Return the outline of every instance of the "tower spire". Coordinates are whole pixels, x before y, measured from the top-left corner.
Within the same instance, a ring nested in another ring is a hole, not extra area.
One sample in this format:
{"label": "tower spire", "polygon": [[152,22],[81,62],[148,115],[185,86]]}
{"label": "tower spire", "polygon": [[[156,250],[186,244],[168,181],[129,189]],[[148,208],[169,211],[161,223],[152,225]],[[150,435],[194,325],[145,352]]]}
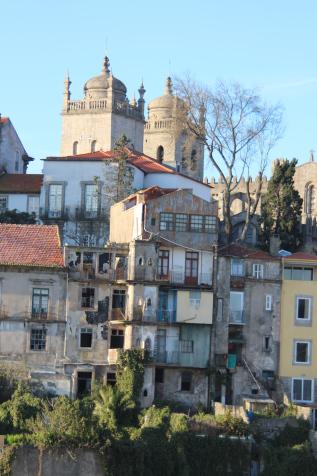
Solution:
{"label": "tower spire", "polygon": [[108,56],[105,56],[103,65],[102,72],[104,74],[109,75],[110,71],[110,62]]}
{"label": "tower spire", "polygon": [[172,95],[173,93],[173,85],[172,80],[170,76],[168,76],[166,82],[165,91],[165,95]]}
{"label": "tower spire", "polygon": [[70,99],[71,94],[70,91],[70,87],[71,83],[69,75],[69,73],[67,70],[64,81],[64,91],[63,106],[64,110],[67,110],[68,106],[68,102]]}
{"label": "tower spire", "polygon": [[143,117],[144,115],[144,107],[145,103],[144,96],[146,91],[144,87],[143,80],[142,81],[140,87],[138,90],[139,94],[138,105],[139,108],[142,113]]}

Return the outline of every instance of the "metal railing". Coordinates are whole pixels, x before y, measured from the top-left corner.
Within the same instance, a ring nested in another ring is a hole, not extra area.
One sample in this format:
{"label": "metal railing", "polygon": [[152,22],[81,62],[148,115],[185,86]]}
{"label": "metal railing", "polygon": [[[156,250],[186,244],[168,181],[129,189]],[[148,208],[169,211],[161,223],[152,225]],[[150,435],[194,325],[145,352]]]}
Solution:
{"label": "metal railing", "polygon": [[230,310],[229,313],[229,324],[245,324],[246,321],[245,316],[245,311],[243,310]]}
{"label": "metal railing", "polygon": [[158,271],[157,275],[157,279],[163,281],[169,282],[174,284],[205,285],[212,286],[212,272],[206,273],[200,273],[196,276],[185,276],[184,270],[170,270],[167,275],[160,274]]}
{"label": "metal railing", "polygon": [[152,358],[154,362],[160,363],[171,364],[179,364],[180,360],[180,355],[179,351],[154,351]]}
{"label": "metal railing", "polygon": [[162,310],[157,310],[156,317],[158,322],[172,323],[176,322],[176,310],[164,310],[160,309]]}

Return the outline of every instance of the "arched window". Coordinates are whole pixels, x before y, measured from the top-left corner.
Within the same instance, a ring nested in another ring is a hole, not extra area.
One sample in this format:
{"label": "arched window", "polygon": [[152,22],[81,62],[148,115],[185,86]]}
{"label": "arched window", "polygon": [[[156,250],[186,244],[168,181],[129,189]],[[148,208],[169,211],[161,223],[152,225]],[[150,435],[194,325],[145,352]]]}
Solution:
{"label": "arched window", "polygon": [[96,152],[96,148],[97,142],[98,141],[94,140],[91,142],[91,151],[92,153]]}
{"label": "arched window", "polygon": [[191,170],[196,170],[197,166],[197,152],[194,148],[191,153]]}
{"label": "arched window", "polygon": [[78,153],[78,141],[75,141],[73,144],[73,155],[77,155]]}
{"label": "arched window", "polygon": [[304,210],[306,214],[313,214],[315,211],[315,188],[313,184],[310,183],[306,185],[305,190]]}
{"label": "arched window", "polygon": [[163,146],[160,145],[157,150],[157,159],[159,162],[163,162],[164,156],[164,150]]}

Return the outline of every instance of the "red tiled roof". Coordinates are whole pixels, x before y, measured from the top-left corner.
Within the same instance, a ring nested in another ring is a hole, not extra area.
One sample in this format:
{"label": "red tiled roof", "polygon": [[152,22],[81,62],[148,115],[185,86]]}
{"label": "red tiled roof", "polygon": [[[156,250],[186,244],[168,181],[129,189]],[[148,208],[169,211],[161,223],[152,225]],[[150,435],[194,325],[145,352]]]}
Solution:
{"label": "red tiled roof", "polygon": [[0,175],[0,193],[30,193],[39,194],[41,187],[43,178],[42,174],[5,174]]}
{"label": "red tiled roof", "polygon": [[297,252],[283,258],[286,260],[303,260],[303,261],[307,260],[311,261],[312,260],[316,260],[317,262],[317,255],[315,255],[303,252]]}
{"label": "red tiled roof", "polygon": [[[142,153],[126,148],[126,152],[128,157],[128,162],[145,173],[164,173],[180,175],[188,179],[199,183],[210,188],[211,186],[199,180],[187,176],[166,165],[160,163],[156,160]],[[116,158],[118,156],[118,152],[114,151],[101,151],[92,152],[81,154],[59,157],[48,157],[43,160],[50,161],[102,161]]]}
{"label": "red tiled roof", "polygon": [[259,259],[274,260],[279,258],[272,256],[267,252],[254,248],[238,244],[231,244],[219,249],[219,255],[226,256],[239,257],[248,259]]}
{"label": "red tiled roof", "polygon": [[60,242],[58,227],[55,225],[51,226],[39,225],[27,225],[5,224],[0,224],[0,265],[24,266],[37,267],[60,268],[64,266],[62,250]]}
{"label": "red tiled roof", "polygon": [[9,118],[7,117],[0,117],[0,123],[4,124],[9,122]]}

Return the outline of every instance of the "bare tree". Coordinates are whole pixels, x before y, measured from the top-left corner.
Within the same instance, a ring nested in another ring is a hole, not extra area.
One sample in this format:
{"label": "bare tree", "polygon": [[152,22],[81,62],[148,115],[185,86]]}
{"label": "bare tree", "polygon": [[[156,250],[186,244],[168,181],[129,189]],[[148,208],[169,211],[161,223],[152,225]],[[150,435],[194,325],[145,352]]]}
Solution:
{"label": "bare tree", "polygon": [[[232,227],[231,204],[233,192],[243,177],[245,177],[247,204],[246,219],[243,231],[240,238],[244,239],[250,220],[254,215],[258,206],[261,193],[263,176],[268,160],[269,153],[281,134],[282,110],[279,105],[269,106],[260,98],[254,90],[247,89],[236,83],[219,82],[213,90],[187,77],[183,79],[177,78],[176,83],[176,94],[184,101],[178,111],[178,123],[180,128],[190,130],[191,134],[202,142],[207,150],[210,161],[217,171],[224,185],[224,226],[227,243],[232,240]],[[250,190],[250,172],[258,175],[256,195],[252,198]]]}

